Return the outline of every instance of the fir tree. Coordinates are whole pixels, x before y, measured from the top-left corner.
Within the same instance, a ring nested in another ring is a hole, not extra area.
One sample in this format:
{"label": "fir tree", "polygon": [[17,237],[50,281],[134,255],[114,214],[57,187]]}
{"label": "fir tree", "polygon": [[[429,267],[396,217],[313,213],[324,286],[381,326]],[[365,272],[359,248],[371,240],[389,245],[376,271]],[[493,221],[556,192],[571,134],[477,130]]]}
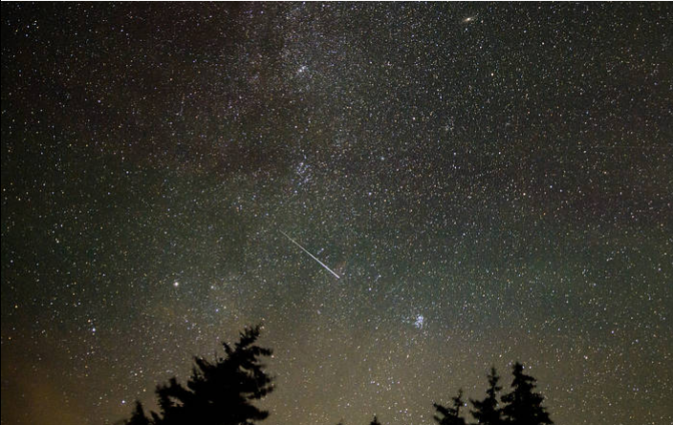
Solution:
{"label": "fir tree", "polygon": [[150,425],[150,421],[145,414],[143,407],[140,401],[136,401],[134,409],[131,418],[125,422],[125,425]]}
{"label": "fir tree", "polygon": [[460,417],[460,408],[465,404],[462,398],[464,392],[460,389],[457,396],[452,398],[453,403],[452,407],[445,407],[439,404],[435,403],[433,405],[440,416],[435,415],[434,418],[438,425],[465,425],[465,421],[464,418]]}
{"label": "fir tree", "polygon": [[512,392],[502,397],[502,402],[507,403],[503,409],[503,413],[505,418],[508,423],[518,425],[549,425],[553,424],[546,410],[542,405],[544,397],[533,390],[536,388],[536,381],[533,377],[523,373],[524,366],[517,362],[513,367],[513,371],[514,379],[512,385]]}
{"label": "fir tree", "polygon": [[474,400],[469,400],[473,406],[471,414],[478,424],[491,425],[500,425],[504,424],[502,417],[502,410],[499,408],[497,394],[503,388],[498,385],[500,378],[497,374],[496,368],[492,367],[488,378],[489,386],[486,398],[480,401]]}
{"label": "fir tree", "polygon": [[370,421],[370,425],[381,425],[381,424],[378,419],[376,415],[375,415],[372,421],[371,423]]}
{"label": "fir tree", "polygon": [[[272,350],[254,345],[260,334],[259,327],[247,329],[240,334],[240,340],[233,347],[224,342],[225,357],[217,359],[214,363],[202,358],[195,358],[191,376],[185,387],[173,377],[166,384],[157,386],[156,391],[160,413],[152,412],[152,425],[187,425],[191,424],[208,425],[251,425],[268,417],[269,413],[254,406],[251,402],[261,399],[273,390],[272,379],[264,370],[264,366],[258,358],[272,355]],[[139,421],[146,418],[139,403],[137,407]],[[147,423],[138,422],[142,425]]]}

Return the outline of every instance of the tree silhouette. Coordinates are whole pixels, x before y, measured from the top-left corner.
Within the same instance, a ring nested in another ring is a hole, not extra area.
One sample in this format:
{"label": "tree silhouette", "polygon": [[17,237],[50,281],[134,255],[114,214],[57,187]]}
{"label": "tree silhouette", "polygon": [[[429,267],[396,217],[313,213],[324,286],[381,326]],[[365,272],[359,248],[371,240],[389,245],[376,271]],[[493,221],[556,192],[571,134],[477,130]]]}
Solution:
{"label": "tree silhouette", "polygon": [[211,425],[251,425],[268,417],[269,412],[258,409],[252,402],[261,399],[273,390],[272,379],[264,370],[264,366],[258,358],[271,355],[273,351],[255,345],[260,333],[260,327],[246,328],[240,335],[240,340],[233,347],[224,342],[225,357],[217,359],[214,363],[199,357],[195,358],[191,376],[185,387],[174,377],[169,380],[167,384],[157,386],[156,391],[160,413],[152,412],[152,420],[148,421],[142,409],[142,405],[138,402],[131,421],[136,420],[132,425],[186,425],[190,424]]}
{"label": "tree silhouette", "polygon": [[542,395],[534,392],[536,385],[536,381],[533,377],[523,373],[524,368],[523,365],[517,362],[513,367],[513,371],[514,379],[512,385],[512,392],[503,396],[502,401],[507,403],[503,409],[503,413],[507,423],[518,425],[549,425],[553,424],[545,408],[541,405],[544,399]]}
{"label": "tree silhouette", "polygon": [[125,422],[125,425],[150,425],[151,423],[145,414],[143,407],[140,401],[136,401],[134,409],[131,418]]}
{"label": "tree silhouette", "polygon": [[489,386],[486,398],[480,401],[471,399],[470,401],[473,406],[473,410],[471,410],[471,414],[478,424],[491,425],[500,425],[504,424],[502,416],[502,412],[498,405],[497,393],[503,388],[498,385],[500,378],[497,374],[496,368],[492,367],[488,378]]}
{"label": "tree silhouette", "polygon": [[441,416],[435,415],[434,418],[438,425],[466,425],[464,418],[460,417],[460,408],[465,404],[463,398],[463,390],[460,389],[457,396],[452,398],[453,403],[452,407],[445,407],[436,403],[432,403],[436,410]]}
{"label": "tree silhouette", "polygon": [[370,425],[381,425],[381,424],[378,419],[376,415],[375,415],[372,421],[371,423],[370,421]]}

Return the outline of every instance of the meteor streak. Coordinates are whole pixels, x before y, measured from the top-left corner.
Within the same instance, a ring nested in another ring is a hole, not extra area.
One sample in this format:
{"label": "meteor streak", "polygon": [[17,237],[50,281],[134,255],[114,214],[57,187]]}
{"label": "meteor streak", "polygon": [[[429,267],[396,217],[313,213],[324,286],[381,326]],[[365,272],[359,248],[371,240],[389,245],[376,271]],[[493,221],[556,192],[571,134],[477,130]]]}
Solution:
{"label": "meteor streak", "polygon": [[282,234],[301,249],[313,259],[319,263],[319,264],[333,275],[338,279],[340,279],[340,276],[332,270],[326,265],[307,250],[297,242],[284,232],[281,230],[279,230]]}

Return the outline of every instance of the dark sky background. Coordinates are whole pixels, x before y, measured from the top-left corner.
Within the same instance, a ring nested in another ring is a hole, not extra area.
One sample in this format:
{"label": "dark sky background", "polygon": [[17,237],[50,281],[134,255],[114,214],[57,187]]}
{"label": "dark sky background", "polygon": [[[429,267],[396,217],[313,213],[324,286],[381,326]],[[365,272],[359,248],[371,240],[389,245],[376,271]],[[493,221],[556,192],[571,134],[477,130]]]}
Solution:
{"label": "dark sky background", "polygon": [[[2,424],[109,424],[129,416],[135,398],[152,406],[154,386],[174,375],[187,379],[192,356],[221,354],[220,340],[235,341],[244,325],[264,324],[261,344],[276,350],[267,369],[277,377],[277,390],[262,404],[272,410],[267,425],[367,424],[376,413],[385,425],[432,425],[432,401],[447,403],[461,386],[470,398],[485,395],[487,370],[495,364],[508,387],[512,362],[522,361],[537,381],[556,424],[627,425],[669,425],[673,417],[673,112],[673,8],[664,4],[10,4],[2,3]],[[284,231],[341,276],[338,280],[279,232]]]}

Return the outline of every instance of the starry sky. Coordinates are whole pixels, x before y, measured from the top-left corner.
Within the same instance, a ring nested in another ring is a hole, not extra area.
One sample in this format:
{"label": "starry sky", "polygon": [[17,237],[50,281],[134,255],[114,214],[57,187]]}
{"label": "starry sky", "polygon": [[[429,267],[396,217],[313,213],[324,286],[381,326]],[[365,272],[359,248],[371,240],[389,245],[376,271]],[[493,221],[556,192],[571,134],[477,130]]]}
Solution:
{"label": "starry sky", "polygon": [[[2,425],[111,424],[129,416],[135,398],[153,408],[153,387],[174,375],[187,379],[193,355],[213,356],[246,325],[263,324],[262,345],[275,349],[267,370],[276,377],[277,390],[261,404],[272,412],[267,425],[366,424],[376,413],[384,425],[432,425],[433,401],[446,404],[461,386],[468,397],[484,397],[490,365],[496,366],[509,386],[511,364],[520,360],[537,380],[556,424],[668,425],[673,417],[673,146],[673,8],[663,3],[613,4],[356,4],[352,3],[156,4],[2,4]],[[291,242],[283,231],[341,277],[337,278]]]}

